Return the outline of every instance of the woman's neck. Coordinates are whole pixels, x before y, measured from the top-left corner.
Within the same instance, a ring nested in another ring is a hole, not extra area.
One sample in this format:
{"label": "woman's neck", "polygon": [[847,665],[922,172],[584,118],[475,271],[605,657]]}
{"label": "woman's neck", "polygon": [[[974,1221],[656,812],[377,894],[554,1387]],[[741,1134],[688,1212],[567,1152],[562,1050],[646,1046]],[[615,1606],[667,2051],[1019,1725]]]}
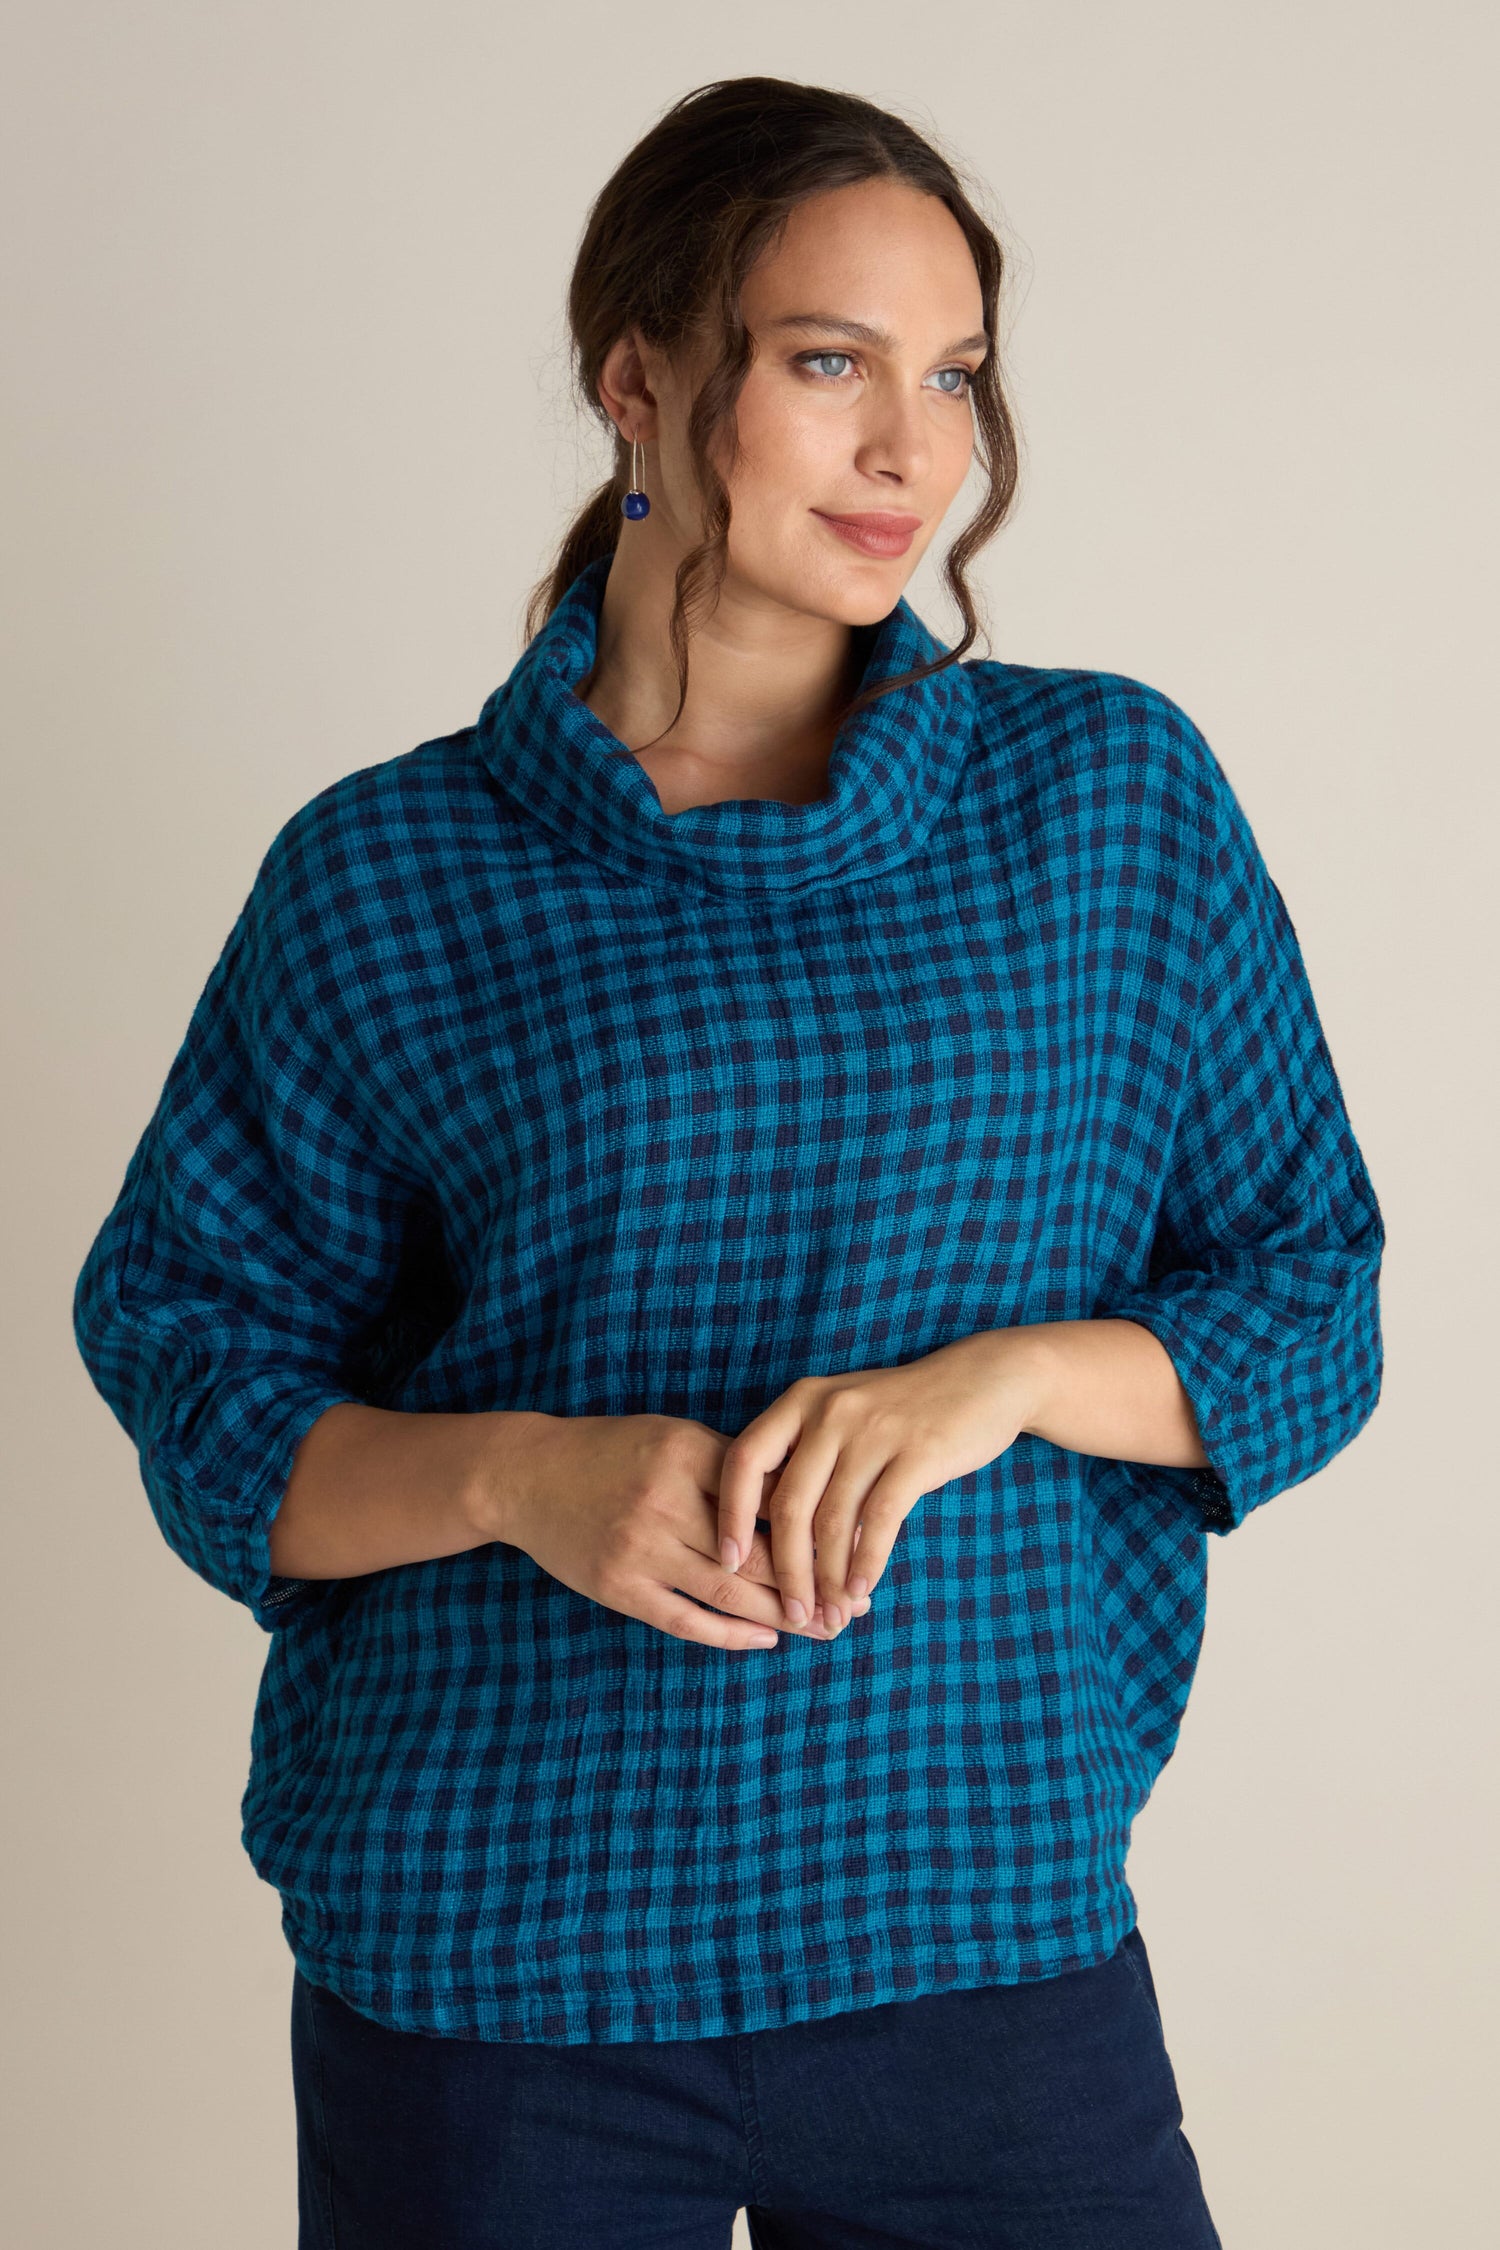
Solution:
{"label": "woman's neck", "polygon": [[841,712],[854,691],[867,653],[868,630],[793,611],[726,581],[716,612],[692,635],[687,696],[682,714],[668,730],[679,694],[668,634],[676,558],[657,569],[637,550],[628,564],[617,551],[605,585],[594,666],[572,691],[636,757],[668,814],[735,798],[811,803],[826,793],[828,763]]}

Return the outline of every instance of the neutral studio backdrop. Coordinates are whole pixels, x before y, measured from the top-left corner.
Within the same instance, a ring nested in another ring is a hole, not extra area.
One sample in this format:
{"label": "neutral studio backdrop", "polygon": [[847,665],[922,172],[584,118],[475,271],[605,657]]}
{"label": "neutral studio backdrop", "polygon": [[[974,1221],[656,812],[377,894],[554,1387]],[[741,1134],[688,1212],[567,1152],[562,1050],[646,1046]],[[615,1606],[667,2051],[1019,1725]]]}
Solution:
{"label": "neutral studio backdrop", "polygon": [[[38,0],[11,17],[4,150],[4,838],[11,912],[4,1565],[7,2241],[20,2250],[289,2250],[296,2237],[289,1985],[277,1900],[241,1852],[238,1811],[265,1635],[175,1559],[153,1524],[132,1451],[75,1355],[70,1292],[226,934],[280,823],[335,777],[470,722],[520,652],[520,607],[572,505],[607,459],[569,397],[562,293],[589,199],[665,105],[704,80],[754,71],[843,86],[906,111],[986,181],[1012,264],[1001,342],[1025,444],[1020,506],[979,569],[996,657],[1120,670],[1165,689],[1204,730],[1240,795],[1296,923],[1334,1058],[1387,1222],[1384,1399],[1346,1454],[1211,1547],[1208,1631],[1180,1743],[1135,1831],[1130,1867],[1191,2138],[1227,2250],[1392,2250],[1481,2239],[1495,2204],[1483,2150],[1496,2099],[1494,1608],[1500,1561],[1493,1414],[1495,834],[1495,583],[1493,22],[1479,6],[1328,1],[791,5],[522,8],[416,0]],[[945,638],[957,630],[929,564],[909,593]]]}

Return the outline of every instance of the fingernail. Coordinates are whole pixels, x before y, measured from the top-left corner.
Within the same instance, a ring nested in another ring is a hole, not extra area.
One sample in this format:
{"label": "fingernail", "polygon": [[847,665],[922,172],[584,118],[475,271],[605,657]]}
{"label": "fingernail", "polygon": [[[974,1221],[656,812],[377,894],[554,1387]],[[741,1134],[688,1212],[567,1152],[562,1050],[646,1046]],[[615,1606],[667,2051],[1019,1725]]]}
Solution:
{"label": "fingernail", "polygon": [[807,1621],[807,1612],[802,1602],[797,1597],[786,1597],[784,1604],[789,1619],[796,1624],[801,1624]]}
{"label": "fingernail", "polygon": [[825,1622],[831,1631],[836,1632],[841,1629],[843,1620],[840,1608],[833,1604],[826,1604],[825,1609]]}
{"label": "fingernail", "polygon": [[769,1648],[777,1645],[778,1639],[777,1634],[769,1629],[753,1631],[750,1645],[765,1648]]}
{"label": "fingernail", "polygon": [[740,1566],[740,1552],[736,1541],[726,1536],[721,1543],[721,1558],[723,1566],[728,1572],[737,1572]]}
{"label": "fingernail", "polygon": [[849,1590],[852,1598],[857,1601],[866,1596],[869,1590],[868,1581],[862,1576],[854,1576],[849,1582]]}

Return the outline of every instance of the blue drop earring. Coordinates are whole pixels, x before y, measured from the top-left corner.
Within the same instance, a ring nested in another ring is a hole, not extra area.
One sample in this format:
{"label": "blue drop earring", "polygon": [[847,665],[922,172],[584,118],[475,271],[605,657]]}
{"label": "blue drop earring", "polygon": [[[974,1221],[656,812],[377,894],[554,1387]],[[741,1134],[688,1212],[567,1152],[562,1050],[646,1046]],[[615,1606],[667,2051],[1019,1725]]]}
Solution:
{"label": "blue drop earring", "polygon": [[628,520],[641,520],[649,513],[650,505],[649,498],[638,482],[639,473],[636,468],[637,440],[632,435],[631,444],[631,487],[625,494],[621,503],[621,512]]}

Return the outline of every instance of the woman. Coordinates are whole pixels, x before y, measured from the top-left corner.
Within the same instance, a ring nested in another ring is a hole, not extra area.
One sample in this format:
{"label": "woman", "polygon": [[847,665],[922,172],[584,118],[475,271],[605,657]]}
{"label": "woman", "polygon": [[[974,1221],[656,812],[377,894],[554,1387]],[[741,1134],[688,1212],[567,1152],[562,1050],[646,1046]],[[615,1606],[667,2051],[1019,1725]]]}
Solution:
{"label": "woman", "polygon": [[[569,300],[583,395],[616,432],[615,471],[567,534],[520,659],[471,727],[344,777],[290,818],[264,859],[77,1286],[77,1335],[174,1549],[270,1631],[243,1827],[295,1954],[293,2046],[304,2245],[721,2244],[743,2204],[757,2244],[1214,2244],[1123,1866],[1132,1822],[1174,1745],[1202,1637],[1207,1538],[1325,1465],[1367,1421],[1379,1393],[1381,1216],[1347,1117],[1285,905],[1209,745],[1167,696],[1123,675],[963,659],[977,633],[964,567],[1007,514],[1016,452],[994,352],[1002,254],[947,161],[902,121],[848,95],[759,77],[703,87],[668,111],[603,189],[581,244]],[[965,634],[946,649],[902,597],[979,453],[984,499],[945,561]]]}

